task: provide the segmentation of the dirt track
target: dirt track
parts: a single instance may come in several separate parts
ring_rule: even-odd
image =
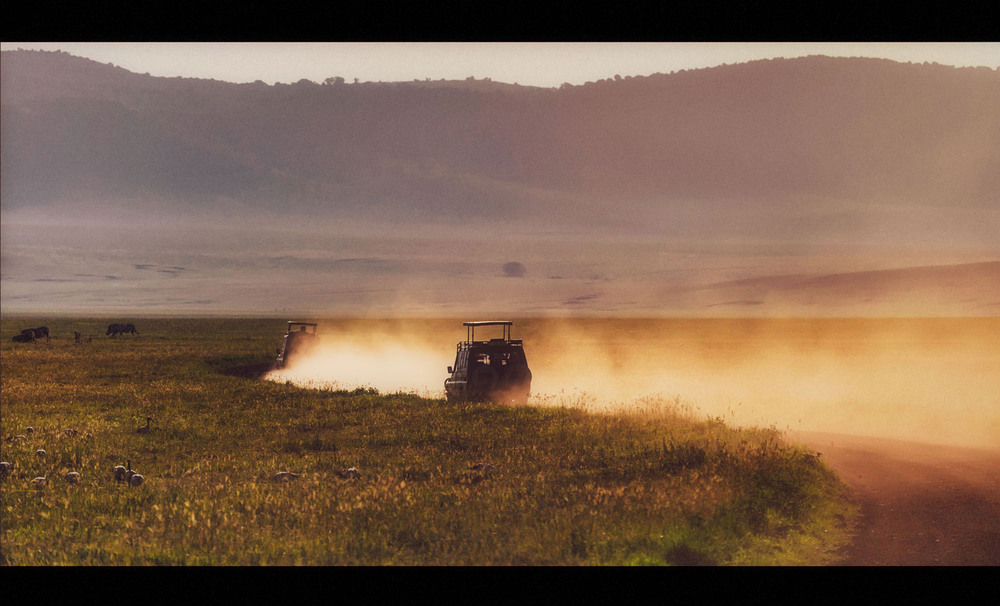
[[[854,492],[861,511],[856,538],[843,564],[857,566],[1000,566],[1000,452],[921,444],[903,441],[821,433],[797,432],[789,435],[790,439],[799,441],[822,453],[822,458]]]

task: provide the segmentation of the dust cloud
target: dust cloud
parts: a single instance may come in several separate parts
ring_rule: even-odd
[[[454,362],[455,341],[465,334],[460,322],[421,320],[332,319],[318,321],[319,345],[307,355],[291,360],[286,368],[273,371],[264,378],[313,388],[347,390],[375,388],[380,393],[412,393],[433,398],[444,397],[443,385],[447,366]]]
[[[267,379],[282,382],[290,381],[294,384],[306,387],[340,390],[368,389],[373,388],[382,393],[413,393],[429,397],[443,397],[443,366],[438,359],[440,353],[401,343],[385,343],[377,345],[363,345],[347,343],[321,343],[316,349],[283,369],[273,371],[267,375]],[[432,382],[438,383],[432,388]]]
[[[1000,318],[866,319],[586,319],[515,319],[512,337],[522,339],[533,376],[530,404],[583,406],[595,411],[631,408],[654,399],[682,401],[702,417],[720,417],[733,425],[770,427],[782,430],[827,432],[912,440],[930,443],[1000,449]],[[454,362],[455,344],[466,336],[460,320],[332,320],[316,355],[268,378],[310,386],[342,388],[373,387],[381,393],[408,392],[442,398],[446,367]]]

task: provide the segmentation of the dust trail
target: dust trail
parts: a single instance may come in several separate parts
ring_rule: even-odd
[[[782,430],[818,431],[897,438],[931,443],[999,449],[1000,441],[1000,318],[942,318],[934,319],[830,319],[604,320],[539,323],[539,333],[546,336],[533,342],[534,393],[571,386],[578,392],[587,392],[596,406],[617,407],[643,394],[675,395],[693,403],[702,414],[746,426],[773,426]]]
[[[440,352],[404,343],[394,342],[375,344],[341,342],[327,343],[323,342],[314,352],[283,369],[272,371],[265,379],[282,382],[288,381],[306,387],[351,390],[358,388],[373,388],[384,394],[391,393],[413,393],[427,397],[443,397],[443,369],[448,363],[447,356],[442,357]]]
[[[920,319],[516,319],[512,337],[522,339],[533,376],[530,405],[578,405],[597,410],[620,410],[654,398],[686,401],[699,416],[721,417],[731,424],[905,439],[931,443],[1000,449],[1000,322],[1000,318],[942,318]],[[321,352],[291,369],[268,378],[339,388],[374,387],[382,393],[411,392],[442,398],[446,368],[454,362],[455,344],[466,336],[459,320],[422,320],[331,321]]]

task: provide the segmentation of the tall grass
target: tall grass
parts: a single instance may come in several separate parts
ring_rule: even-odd
[[[7,565],[496,565],[823,564],[833,561],[846,540],[852,510],[836,477],[812,454],[784,443],[776,429],[732,429],[720,419],[701,420],[681,399],[647,399],[620,413],[600,413],[574,402],[511,407],[482,403],[453,403],[406,394],[310,389],[228,375],[226,369],[270,360],[284,321],[250,320],[146,320],[139,325],[142,335],[74,345],[71,331],[102,328],[102,322],[81,320],[46,321],[56,338],[32,345],[10,344],[10,334],[40,322],[2,320],[0,390],[0,454],[16,468],[0,487],[0,562]],[[141,487],[129,488],[113,483],[110,468],[127,460],[147,479]],[[277,484],[269,478],[282,469],[300,474],[294,481]],[[61,478],[72,469],[84,475],[81,486],[68,485]],[[150,435],[135,434],[147,414],[154,418]],[[42,475],[50,479],[43,491],[31,488],[30,479]],[[352,466],[363,475],[352,481],[336,474]]]

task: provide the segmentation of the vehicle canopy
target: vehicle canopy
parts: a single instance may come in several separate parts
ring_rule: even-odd
[[[470,345],[478,343],[483,344],[491,342],[500,342],[512,344],[521,344],[522,340],[511,340],[510,336],[511,328],[513,321],[471,321],[462,323],[467,327],[467,338],[464,344]],[[502,338],[476,342],[474,337],[476,328],[486,326],[501,326],[503,333]],[[463,342],[458,345],[463,345]]]
[[[317,323],[304,322],[292,321],[288,321],[287,333],[297,332],[305,332],[309,334],[317,334]],[[310,328],[312,329],[310,333]]]

